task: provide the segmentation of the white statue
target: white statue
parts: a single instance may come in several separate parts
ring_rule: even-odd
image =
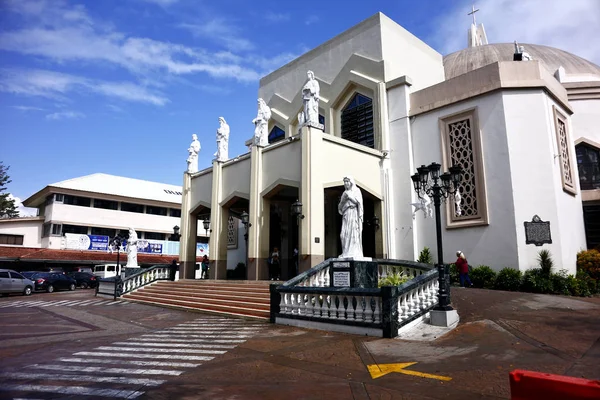
[[[416,214],[420,209],[424,214],[424,218],[433,218],[433,209],[431,199],[425,192],[418,202],[410,204],[415,207],[412,217],[414,221]]]
[[[216,137],[217,147],[217,151],[214,155],[217,161],[223,162],[228,160],[228,145],[230,130],[229,126],[223,117],[219,117],[219,121],[220,125],[217,131]]]
[[[139,242],[136,231],[131,227],[129,230],[129,237],[127,240],[127,245],[126,249],[127,253],[127,263],[126,268],[138,268],[137,255],[138,246]]]
[[[338,211],[342,216],[342,227],[340,235],[342,250],[341,258],[363,258],[362,239],[363,216],[364,212],[362,194],[359,188],[357,187],[353,178],[348,176],[343,179],[345,190],[338,206]]]
[[[193,134],[192,137],[193,140],[188,149],[189,154],[187,160],[187,173],[194,173],[198,171],[198,156],[201,146],[196,134]]]
[[[262,98],[258,98],[258,110],[256,118],[252,122],[255,126],[255,133],[254,144],[263,147],[268,145],[268,122],[271,117],[271,110],[267,105]]]
[[[319,83],[315,78],[313,72],[309,70],[307,73],[308,79],[302,90],[303,102],[303,110],[299,116],[299,123],[302,125],[307,125],[317,127],[319,127],[319,111],[320,89]]]
[[[460,193],[460,189],[458,187],[454,195],[455,207],[456,205],[455,214],[456,217],[460,217],[462,215],[462,211],[461,206],[462,197]]]
[[[515,50],[515,55],[520,54],[520,60],[523,61],[529,61],[533,59],[530,54],[525,51],[524,46],[520,46],[517,41],[514,42]]]

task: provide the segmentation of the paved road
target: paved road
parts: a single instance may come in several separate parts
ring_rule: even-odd
[[[31,399],[68,398],[110,398],[133,399],[142,396],[147,390],[158,387],[169,380],[192,370],[231,350],[263,330],[266,323],[173,311],[126,302],[94,298],[92,291],[79,291],[75,293],[37,294],[31,297],[11,297],[0,302],[0,324],[3,328],[1,335],[0,356],[2,363],[0,370],[0,398]],[[169,322],[184,320],[176,325]],[[131,325],[124,323],[128,318]]]
[[[461,317],[460,326],[445,335],[435,331],[425,331],[399,339],[381,339],[280,326],[95,298],[91,290],[36,294],[30,297],[12,296],[0,300],[0,399],[84,399],[137,398],[141,400],[202,399],[218,400],[235,399],[508,399],[510,394],[508,374],[513,369],[525,369],[600,380],[600,298],[588,299],[482,290],[454,289],[452,299]],[[392,364],[404,364],[406,372],[371,375],[370,368],[383,372]]]

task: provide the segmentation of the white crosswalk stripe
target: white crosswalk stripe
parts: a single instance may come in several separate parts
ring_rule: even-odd
[[[71,356],[61,357],[49,362],[28,365],[19,370],[5,370],[0,373],[0,399],[6,394],[13,399],[32,399],[54,395],[71,396],[75,398],[114,398],[133,399],[141,396],[150,388],[159,386],[168,380],[215,358],[234,348],[260,332],[266,325],[249,321],[209,317],[204,317],[169,328],[165,328],[128,339],[121,339],[110,344],[75,353]],[[102,300],[96,301],[76,301],[63,300],[41,302],[43,307],[60,306],[96,305],[100,303],[112,305],[118,302]],[[22,301],[20,307],[35,306],[32,301]]]
[[[132,304],[126,301],[120,301],[101,299],[95,299],[93,300],[72,300],[50,301],[39,300],[35,301],[31,300],[27,301],[20,301],[10,302],[6,304],[1,304],[0,308],[18,308],[51,307],[77,307],[92,306],[127,305]]]

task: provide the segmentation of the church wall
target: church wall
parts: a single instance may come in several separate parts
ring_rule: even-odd
[[[387,82],[405,75],[410,77],[413,85],[412,90],[419,90],[444,81],[445,77],[442,55],[437,52],[415,36],[389,18],[383,16],[381,28],[382,32],[381,37],[383,52],[383,57],[385,61],[385,81]]]
[[[503,97],[506,116],[514,199],[517,240],[520,270],[525,270],[537,266],[537,258],[539,250],[544,249],[550,250],[558,269],[566,269],[571,273],[575,273],[575,256],[581,245],[585,248],[585,241],[580,194],[574,196],[564,191],[561,179],[560,158],[555,156],[559,153],[554,127],[552,106],[560,107],[541,90],[530,90],[515,92],[504,92]],[[526,239],[523,222],[532,220],[534,215],[538,215],[543,221],[550,221],[552,239],[553,243],[539,246],[525,244]],[[572,145],[571,154],[573,167],[575,153]]]
[[[222,195],[221,199],[225,199],[230,195],[236,192],[250,195],[250,165],[251,161],[249,157],[245,159],[231,163],[225,163],[222,170],[223,176]]]
[[[301,164],[302,158],[300,141],[297,140],[290,143],[288,142],[272,149],[267,148],[263,153],[262,180],[261,192],[266,189],[270,188],[276,181],[280,180],[293,181],[299,185],[301,181]],[[279,183],[285,184],[284,181]]]
[[[571,101],[570,103],[575,113],[571,116],[572,126],[572,133],[571,138],[574,142],[579,139],[588,139],[600,144],[600,99],[594,99],[590,100],[585,100]]]
[[[310,51],[260,80],[259,96],[268,102],[271,97],[276,93],[288,100],[292,100],[298,91],[304,84],[307,78],[306,74],[307,70],[313,70],[320,80],[330,83],[337,76],[351,56],[355,53],[368,58],[378,61],[382,59],[380,21],[382,14],[378,13],[359,24]]]
[[[497,270],[507,266],[517,267],[518,263],[514,213],[511,190],[512,180],[508,155],[504,112],[501,93],[495,92],[416,116],[411,124],[414,162],[415,167],[435,161],[442,164],[442,146],[439,119],[457,113],[476,107],[481,135],[482,159],[487,192],[487,210],[489,217],[489,225],[446,229],[446,206],[442,204],[442,231],[444,251],[444,261],[452,262],[456,259],[455,252],[459,250],[463,251],[472,266],[487,265]],[[430,248],[436,260],[437,250],[435,228],[435,221],[431,219],[424,219],[423,214],[420,210],[416,217],[416,235],[417,247],[419,251],[426,246]],[[413,190],[412,185],[394,173],[395,191]]]
[[[211,171],[202,175],[193,177],[191,181],[190,199],[189,203],[193,210],[200,202],[206,204],[211,204],[212,200],[213,175]],[[190,210],[186,210],[189,212]]]

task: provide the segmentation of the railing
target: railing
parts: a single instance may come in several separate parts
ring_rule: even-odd
[[[168,280],[170,277],[170,266],[153,266],[128,276],[123,279],[119,276],[103,279],[99,279],[98,285],[96,289],[96,294],[107,295],[113,296],[115,299],[127,293],[131,292],[156,281],[161,280]]]
[[[319,328],[387,337],[396,337],[399,328],[423,316],[438,303],[438,272],[430,265],[410,261],[394,260],[379,260],[375,259],[371,261],[377,264],[377,272],[380,279],[395,273],[411,279],[400,286],[386,286],[379,288],[348,288],[330,287],[330,271],[332,260],[327,260],[281,285],[271,285],[271,322],[291,324],[297,326]]]

